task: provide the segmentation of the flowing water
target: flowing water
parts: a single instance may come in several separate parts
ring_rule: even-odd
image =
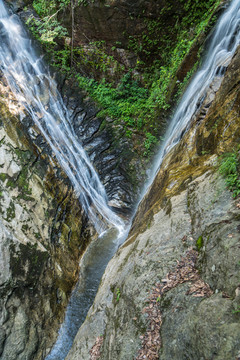
[[[65,320],[60,330],[58,339],[47,359],[61,360],[65,358],[71,346],[76,333],[86,316],[87,312],[93,301],[101,278],[107,264],[117,249],[127,231],[125,223],[109,208],[105,190],[100,181],[84,150],[75,135],[68,111],[64,104],[61,96],[57,89],[57,85],[50,75],[43,61],[35,53],[28,35],[17,16],[9,13],[2,0],[0,0],[0,68],[18,102],[24,107],[51,148],[53,153],[61,167],[68,176],[81,203],[90,220],[100,235],[98,239],[90,245],[82,261],[79,282],[74,290],[66,312]]]
[[[120,238],[114,228],[106,232],[96,241],[90,244],[80,264],[80,274],[78,283],[71,296],[71,298],[66,311],[64,323],[62,325],[59,332],[58,338],[53,348],[50,353],[46,358],[46,360],[63,360],[67,355],[72,345],[74,338],[85,319],[88,311],[94,300],[101,278],[108,263],[121,243],[125,240],[126,236],[124,233]]]
[[[30,40],[19,19],[16,15],[9,14],[2,1],[0,0],[0,68],[17,100],[22,104],[31,117],[45,139],[50,146],[54,155],[62,168],[68,176],[81,203],[90,220],[94,225],[99,234],[110,226],[115,226],[121,231],[123,228],[123,222],[107,205],[107,198],[105,190],[99,179],[97,174],[90,162],[82,146],[76,138],[70,118],[61,96],[57,89],[57,85],[48,73],[44,63],[36,54],[33,48]]]
[[[221,77],[229,64],[235,52],[240,40],[240,0],[233,0],[231,4],[220,19],[212,36],[212,38],[205,60],[202,66],[191,82],[180,103],[171,122],[165,138],[166,139],[157,156],[152,177],[149,182],[152,183],[165,155],[172,149],[181,138],[183,134],[189,127],[193,117],[203,101],[210,86],[217,77]],[[65,357],[60,355],[64,346],[69,346],[69,342],[65,343],[66,337],[66,333],[69,331],[75,334],[76,328],[71,329],[71,316],[75,317],[76,313],[73,305],[79,302],[76,300],[82,297],[86,300],[83,294],[75,289],[76,293],[72,298],[72,304],[68,308],[65,322],[60,331],[58,340],[50,355],[45,360],[63,360]],[[96,259],[91,256],[87,259],[92,259],[90,268],[87,268],[87,273],[91,274],[91,269],[94,269]],[[84,312],[80,303],[80,308],[77,312],[82,315],[83,322],[87,311]],[[89,308],[94,299],[95,291],[88,304],[87,308]],[[91,291],[91,280],[86,287],[89,286],[89,291]],[[103,267],[99,277],[100,280],[104,270]],[[78,287],[82,286],[79,281]],[[94,275],[92,280],[94,282]]]
[[[102,219],[108,224],[115,226],[121,232],[123,228],[122,221],[107,207],[107,197],[95,171],[88,159],[82,147],[77,141],[67,112],[55,83],[47,73],[43,62],[37,57],[32,48],[31,43],[21,24],[15,15],[10,16],[0,0],[0,67],[18,101],[24,106],[51,147],[61,166],[69,177],[82,204],[98,231],[105,229]],[[194,115],[203,101],[210,86],[216,77],[221,76],[229,63],[239,43],[240,37],[240,0],[233,0],[217,24],[207,55],[200,70],[196,74],[185,93],[177,110],[172,120],[156,160],[153,175],[150,182],[154,180],[155,173],[159,168],[166,153],[168,153],[179,140],[188,128]],[[80,278],[71,298],[66,314],[64,323],[60,330],[58,340],[46,360],[62,360],[66,357],[76,333],[94,299],[100,279],[108,262],[125,236],[119,237],[113,229],[106,232],[94,243],[90,246],[82,260]]]
[[[202,65],[193,78],[184,94],[178,107],[175,112],[165,136],[165,139],[155,159],[152,174],[143,191],[143,196],[153,181],[160,167],[164,157],[179,141],[185,132],[189,128],[194,115],[200,107],[206,96],[209,88],[218,77],[218,86],[220,86],[221,79],[235,52],[240,42],[240,0],[233,0],[219,20],[212,35],[211,41],[205,58]]]

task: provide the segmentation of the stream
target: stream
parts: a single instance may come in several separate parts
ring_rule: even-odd
[[[105,269],[108,263],[118,248],[126,238],[126,234],[119,236],[116,229],[112,228],[104,233],[104,234],[95,241],[90,244],[80,263],[80,271],[79,280],[71,296],[71,298],[66,311],[64,323],[62,325],[59,332],[58,338],[50,354],[46,358],[46,360],[61,360],[66,357],[71,347],[76,334],[86,317],[87,313],[93,302],[101,279]]]

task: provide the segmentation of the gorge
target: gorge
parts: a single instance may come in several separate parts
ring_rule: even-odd
[[[120,123],[110,118],[106,110],[98,116],[97,107],[105,106],[91,89],[103,89],[106,80],[98,84],[90,79],[88,86],[81,74],[76,76],[81,85],[86,84],[86,93],[75,89],[75,82],[71,79],[53,79],[56,73],[51,73],[33,49],[29,36],[15,15],[10,15],[0,1],[1,71],[1,194],[1,312],[0,359],[170,359],[236,359],[240,358],[239,325],[239,251],[239,126],[240,4],[234,0],[230,2],[212,2],[206,22],[190,41],[174,73],[167,73],[162,64],[160,70],[169,81],[166,96],[162,92],[160,77],[146,101],[146,110],[154,97],[157,106],[151,114],[154,121],[160,118],[164,124],[185,85],[183,78],[189,79],[204,42],[206,50],[202,63],[186,89],[166,130],[166,125],[154,128],[148,121],[136,130],[122,118]],[[112,12],[109,18],[113,31],[111,40],[103,30],[106,43],[115,40],[112,18],[127,9],[131,9],[130,16],[125,25],[131,35],[134,30],[130,25],[133,17],[139,26],[134,31],[145,31],[141,16],[152,17],[154,7],[163,20],[176,13],[183,19],[187,7],[179,2],[179,10],[158,2],[143,1],[133,7],[125,0],[118,7],[115,2],[87,2],[72,6],[72,26],[75,12],[82,12],[75,20],[77,32],[81,16],[86,16],[87,22],[83,24],[82,34],[89,25],[90,14],[103,17]],[[127,49],[122,35],[121,61],[126,64],[132,59],[134,70],[115,86],[122,97],[132,97],[132,86],[143,103],[145,98],[143,94],[145,75],[136,65],[146,55]],[[154,136],[160,136],[164,130],[165,136],[156,155],[151,176],[141,196],[148,160],[139,157],[143,141],[149,157],[150,138],[154,146]],[[78,278],[78,283],[73,292],[56,345],[51,351],[71,293]],[[27,6],[23,11],[23,4],[15,2],[12,7],[24,19],[29,16]],[[82,40],[72,33],[72,39],[79,43],[72,47],[72,61]],[[214,31],[210,32],[215,12],[222,13]],[[102,17],[95,29],[97,36],[102,25]],[[88,48],[91,57],[91,46],[99,54],[96,42]],[[137,198],[141,199],[135,213],[133,209]],[[105,75],[117,77],[118,72],[110,74],[110,67]],[[134,213],[130,233],[128,221]],[[172,98],[169,104],[160,95]],[[174,62],[179,61],[176,54],[173,49]],[[134,75],[141,84],[137,89]],[[128,155],[131,169],[125,164]],[[75,91],[69,93],[67,87],[72,87]],[[103,59],[108,62],[109,52]],[[181,81],[184,86],[176,90]],[[95,106],[89,96],[95,100]]]

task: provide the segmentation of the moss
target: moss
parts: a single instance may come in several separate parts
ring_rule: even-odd
[[[196,246],[198,251],[200,251],[204,245],[203,237],[201,236],[199,236],[196,242]]]
[[[31,286],[36,285],[43,270],[45,266],[48,256],[48,252],[43,252],[37,249],[37,244],[26,243],[27,245],[23,244],[19,244],[19,249],[13,244],[10,245],[10,266],[12,271],[13,279],[16,279],[18,281],[24,281],[24,286]]]
[[[17,187],[17,184],[15,180],[11,178],[8,177],[8,180],[6,186],[13,189],[13,188]]]
[[[38,232],[34,232],[34,234],[35,238],[39,240],[41,237],[40,233]]]
[[[30,229],[28,225],[27,224],[23,224],[22,226],[22,230],[24,233],[28,232],[29,228]]]
[[[2,182],[6,182],[5,181],[7,178],[8,177],[6,173],[0,173],[0,179]]]
[[[22,163],[26,163],[24,164],[28,163],[32,156],[32,154],[30,150],[22,150],[18,148],[14,149],[14,151],[18,158],[21,162]]]
[[[6,216],[5,220],[9,222],[15,218],[15,206],[13,202],[14,201],[11,201],[9,207],[7,209]]]
[[[21,172],[17,180],[18,185],[21,190],[26,194],[31,195],[32,191],[29,187],[28,169],[26,166],[24,167],[23,167]]]

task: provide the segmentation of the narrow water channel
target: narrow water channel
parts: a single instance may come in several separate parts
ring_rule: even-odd
[[[108,263],[118,248],[125,239],[127,234],[125,233],[120,234],[114,227],[106,232],[94,242],[90,244],[80,264],[80,271],[79,280],[73,292],[65,314],[65,319],[60,329],[58,339],[50,353],[46,358],[46,360],[63,360],[67,355],[71,347],[76,334],[86,317],[88,311],[94,300],[101,278]]]

